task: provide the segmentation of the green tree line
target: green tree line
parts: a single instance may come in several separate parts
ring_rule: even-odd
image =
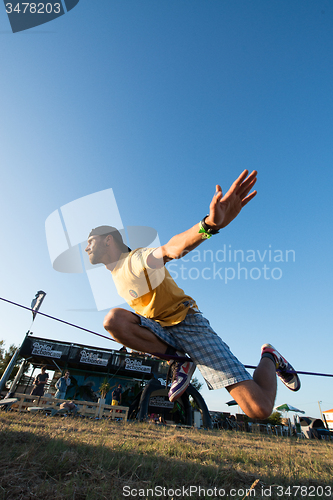
[[[8,349],[5,348],[5,342],[4,340],[0,340],[0,378],[1,378],[7,367],[11,359],[17,348],[14,344],[10,345]],[[18,357],[18,358],[10,375],[9,380],[13,380],[19,369],[20,362],[22,358]],[[26,368],[25,372],[29,369],[29,364]]]

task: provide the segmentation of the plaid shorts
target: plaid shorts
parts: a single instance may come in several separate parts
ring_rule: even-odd
[[[242,363],[233,355],[229,348],[216,333],[211,327],[208,320],[199,313],[188,314],[184,320],[180,323],[169,327],[163,327],[156,321],[137,315],[140,319],[140,324],[150,330],[163,341],[176,349],[188,354],[197,366],[204,378],[209,389],[217,389],[225,387],[247,380],[252,380],[251,376],[246,370]]]

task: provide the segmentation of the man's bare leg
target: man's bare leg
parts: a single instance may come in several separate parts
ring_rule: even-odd
[[[276,370],[275,363],[270,359],[265,357],[261,359],[260,363],[255,370],[253,376],[253,380],[244,381],[228,387],[227,389],[231,395],[249,418],[265,419],[270,415],[273,409],[277,389]]]
[[[139,324],[139,317],[130,311],[119,308],[114,308],[106,316],[103,323],[104,327],[112,336],[116,341],[125,346],[132,349],[152,354],[156,353],[160,353],[164,354],[168,348],[168,344],[159,339],[153,332]]]
[[[237,402],[244,412],[251,418],[255,418],[262,419],[266,418],[271,414],[275,400],[277,383],[276,380],[276,370],[274,362],[268,358],[262,358],[253,375],[253,379],[235,384],[227,388],[231,395]],[[132,349],[153,354],[166,352],[168,345],[161,340],[151,331],[144,327],[140,326],[138,317],[130,311],[119,308],[114,308],[106,316],[104,322],[104,327],[112,336],[116,341],[125,346]]]

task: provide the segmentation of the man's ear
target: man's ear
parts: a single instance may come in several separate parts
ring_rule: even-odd
[[[113,241],[113,239],[112,235],[107,235],[105,239],[105,243],[108,247]]]

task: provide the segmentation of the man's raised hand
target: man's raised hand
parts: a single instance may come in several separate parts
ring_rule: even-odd
[[[257,191],[250,192],[257,180],[257,171],[254,171],[248,176],[248,170],[244,170],[240,176],[234,182],[226,194],[223,196],[222,190],[220,185],[216,185],[216,192],[210,205],[210,211],[209,215],[206,219],[206,223],[214,228],[219,229],[226,227],[240,212],[243,207],[257,194]]]

